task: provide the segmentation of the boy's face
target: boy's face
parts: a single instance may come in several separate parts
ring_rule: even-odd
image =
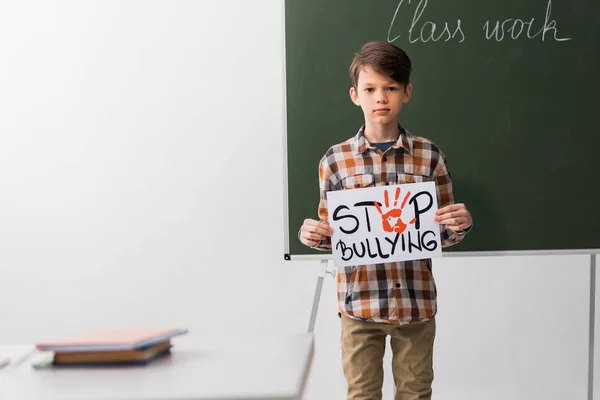
[[[408,84],[406,87],[374,71],[369,67],[365,67],[360,71],[356,88],[352,87],[350,90],[350,95],[353,102],[362,108],[367,123],[380,125],[395,124],[403,104],[409,101],[412,91],[412,85]]]

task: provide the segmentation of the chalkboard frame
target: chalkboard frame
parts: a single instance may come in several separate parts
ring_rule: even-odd
[[[288,148],[289,143],[288,122],[288,94],[287,41],[287,24],[286,9],[287,3],[292,0],[285,0],[283,6],[283,82],[283,155],[284,171],[283,170],[284,195],[284,260],[326,260],[331,259],[331,253],[314,250],[310,250],[311,254],[294,254],[291,250],[290,240],[298,240],[295,233],[300,227],[290,227],[290,188],[288,175],[289,169]],[[444,256],[486,256],[517,255],[580,254],[596,254],[600,253],[600,247],[586,248],[549,249],[499,250],[487,250],[479,251],[461,250],[460,245],[453,248],[449,248],[444,251]],[[477,231],[477,219],[473,230]],[[318,198],[315,198],[315,210]],[[317,177],[315,172],[314,178],[316,183]]]

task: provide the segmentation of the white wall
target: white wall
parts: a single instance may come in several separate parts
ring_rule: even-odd
[[[163,326],[185,326],[195,336],[222,330],[230,334],[303,332],[307,329],[319,262],[283,262],[283,50],[283,0],[179,1],[30,1],[0,2],[0,278],[0,344],[27,343],[93,328]],[[469,399],[587,399],[589,256],[534,256],[529,257],[445,258],[434,262],[440,298],[436,360],[435,398],[440,400]],[[330,276],[325,282],[316,328],[316,355],[306,395],[308,400],[344,398],[345,385],[340,367],[339,322],[335,307],[334,281]],[[392,399],[393,384],[387,368],[385,398]]]

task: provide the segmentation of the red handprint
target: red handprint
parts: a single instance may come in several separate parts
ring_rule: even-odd
[[[410,195],[409,191],[404,198],[400,208],[396,208],[400,194],[400,187],[396,187],[395,198],[393,208],[385,213],[382,210],[378,202],[376,200],[374,204],[382,218],[382,224],[385,232],[396,232],[400,234],[403,233],[407,226],[401,219],[402,211]],[[388,190],[386,189],[384,192],[385,209],[389,208]],[[414,224],[417,218],[413,218],[408,224]],[[395,218],[395,223],[393,224]]]

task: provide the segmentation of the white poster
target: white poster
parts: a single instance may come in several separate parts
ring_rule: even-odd
[[[335,267],[362,265],[437,257],[441,257],[440,226],[434,219],[435,213],[438,209],[435,182],[430,182],[333,191],[327,192],[329,223],[333,227],[332,250]]]

